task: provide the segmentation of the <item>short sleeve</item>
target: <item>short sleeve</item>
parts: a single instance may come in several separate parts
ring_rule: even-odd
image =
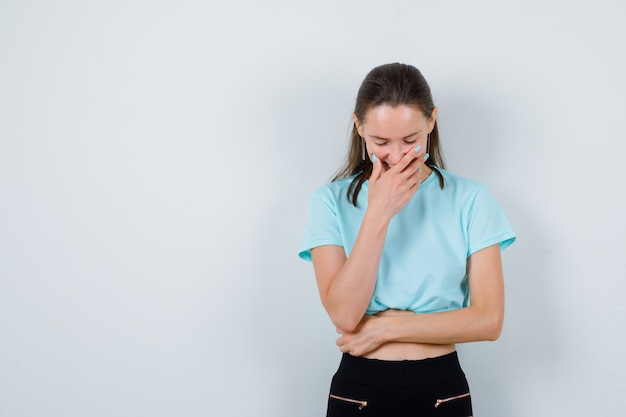
[[[299,249],[298,257],[311,262],[311,255],[310,250],[316,247],[324,245],[331,245],[344,246],[340,230],[336,204],[331,194],[326,188],[320,188],[312,193],[309,202],[308,216],[304,236]]]
[[[468,248],[467,257],[473,253],[492,245],[499,243],[501,250],[505,249],[515,241],[516,237],[511,227],[502,210],[493,196],[485,186],[481,186],[477,191],[469,207],[467,222]]]

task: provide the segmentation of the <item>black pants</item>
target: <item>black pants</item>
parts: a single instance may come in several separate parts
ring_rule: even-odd
[[[387,361],[343,355],[339,368],[332,380],[327,413],[327,417],[347,417],[351,416],[374,417],[420,417],[424,416],[467,417],[472,415],[472,409],[468,383],[460,366],[456,352],[442,356],[421,360]]]

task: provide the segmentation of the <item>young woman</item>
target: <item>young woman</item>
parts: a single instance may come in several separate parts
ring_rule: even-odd
[[[504,310],[504,290],[500,251],[515,241],[515,235],[497,203],[484,185],[455,175],[444,169],[436,120],[437,113],[428,84],[416,67],[402,64],[388,64],[373,69],[366,77],[359,90],[353,115],[354,126],[346,165],[332,182],[316,190],[311,196],[308,223],[299,254],[304,260],[312,260],[322,303],[340,335],[336,342],[343,354],[339,368],[331,383],[327,416],[472,416],[472,409],[469,387],[456,355],[455,344],[475,341],[496,340],[501,332]]]

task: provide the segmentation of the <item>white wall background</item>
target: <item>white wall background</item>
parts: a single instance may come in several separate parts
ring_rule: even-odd
[[[323,416],[330,378],[339,360],[334,330],[319,303],[312,267],[295,256],[304,226],[308,194],[332,175],[345,153],[351,109],[359,83],[372,66],[394,61],[416,64],[430,82],[437,102],[448,165],[452,171],[486,182],[499,200],[518,234],[518,242],[504,253],[507,288],[507,319],[501,340],[458,347],[472,387],[476,416],[619,416],[626,393],[625,227],[624,214],[626,80],[624,2],[615,1],[285,1],[18,1],[0,0],[0,417],[45,416]]]

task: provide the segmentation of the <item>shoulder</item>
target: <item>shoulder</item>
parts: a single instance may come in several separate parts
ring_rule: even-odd
[[[466,236],[468,240],[468,255],[496,243],[500,244],[501,249],[508,247],[516,239],[515,235],[498,202],[486,185],[478,181],[466,178],[441,170],[445,180],[449,195],[449,201],[461,217],[461,222],[466,230]]]
[[[443,169],[438,169],[444,179],[445,185],[444,190],[447,188],[449,192],[459,196],[462,195],[469,197],[474,196],[482,190],[486,190],[486,185],[478,181],[455,174]]]
[[[483,209],[487,206],[493,206],[498,204],[489,189],[487,185],[479,181],[458,175],[445,170],[440,170],[445,182],[445,185],[442,196],[451,204],[463,213],[467,214],[478,208]]]

